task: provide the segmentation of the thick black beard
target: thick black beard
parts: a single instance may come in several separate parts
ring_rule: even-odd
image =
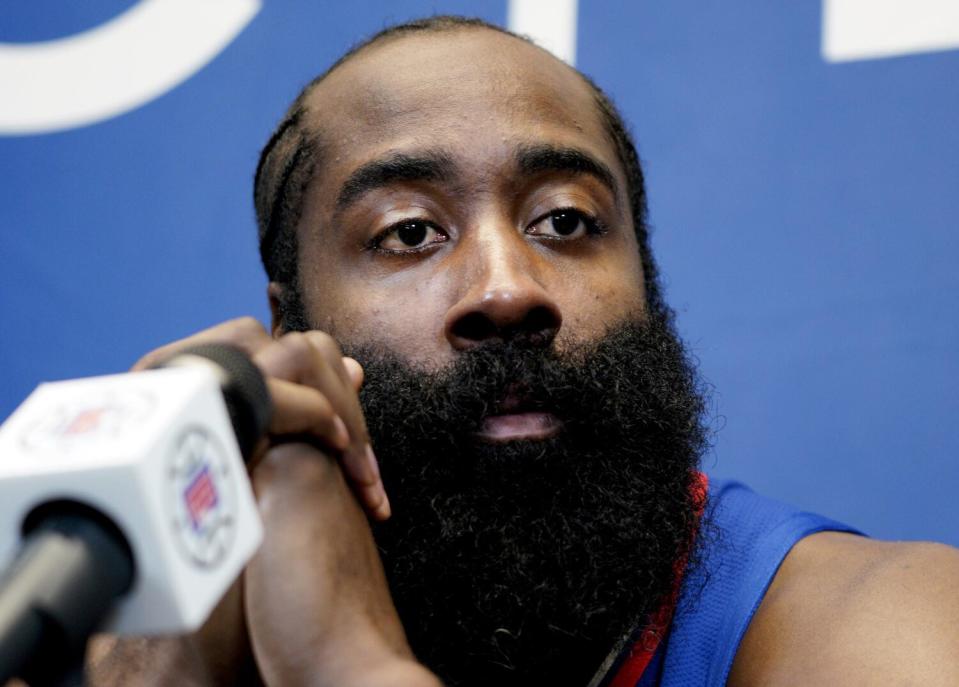
[[[367,381],[360,397],[395,515],[375,529],[391,590],[412,647],[418,658],[450,685],[585,685],[615,645],[638,629],[673,589],[676,561],[693,556],[691,544],[702,504],[692,487],[706,442],[701,388],[680,342],[667,322],[624,324],[594,343],[560,355],[519,342],[485,344],[463,353],[451,368],[429,375],[380,350],[346,349],[364,365]],[[516,441],[503,444],[479,443],[473,435],[508,393],[523,395],[528,407],[550,411],[563,421],[562,433],[546,441]]]

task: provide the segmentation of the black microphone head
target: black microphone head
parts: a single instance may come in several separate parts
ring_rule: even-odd
[[[262,373],[244,352],[233,346],[222,344],[199,344],[182,350],[163,363],[161,367],[189,365],[189,357],[197,357],[215,365],[221,372],[221,387],[236,437],[244,459],[249,460],[257,443],[267,430],[273,413],[272,401]]]

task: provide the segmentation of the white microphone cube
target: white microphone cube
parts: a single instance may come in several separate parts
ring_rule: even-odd
[[[21,545],[24,520],[38,505],[61,500],[81,503],[100,511],[117,525],[132,548],[135,567],[134,585],[107,620],[103,629],[124,634],[169,634],[198,629],[262,542],[262,528],[252,492],[215,372],[199,365],[41,384],[0,428],[0,565],[8,566]]]

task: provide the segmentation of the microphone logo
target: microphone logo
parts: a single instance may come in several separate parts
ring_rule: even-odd
[[[21,437],[21,446],[29,452],[68,453],[72,451],[87,450],[98,442],[112,442],[128,437],[135,431],[142,428],[151,416],[156,402],[149,392],[135,390],[109,390],[101,393],[80,392],[40,413],[38,418],[27,426]]]
[[[173,529],[182,554],[192,563],[203,568],[213,568],[226,558],[236,536],[236,507],[235,488],[224,447],[214,435],[201,426],[188,426],[175,441],[169,464],[166,499],[172,510]]]
[[[185,490],[183,496],[190,521],[195,531],[201,531],[210,514],[214,512],[219,503],[218,492],[214,482],[210,475],[210,469],[208,465],[203,465],[194,475]]]

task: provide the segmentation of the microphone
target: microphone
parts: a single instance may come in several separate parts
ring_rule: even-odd
[[[272,407],[266,385],[257,367],[239,350],[221,345],[201,345],[177,354],[160,368],[147,371],[41,384],[0,428],[0,562],[13,561],[0,581],[0,685],[15,676],[46,683],[81,662],[89,635],[100,629],[123,634],[169,634],[193,631],[201,625],[260,545],[262,528],[244,464],[269,423]]]

